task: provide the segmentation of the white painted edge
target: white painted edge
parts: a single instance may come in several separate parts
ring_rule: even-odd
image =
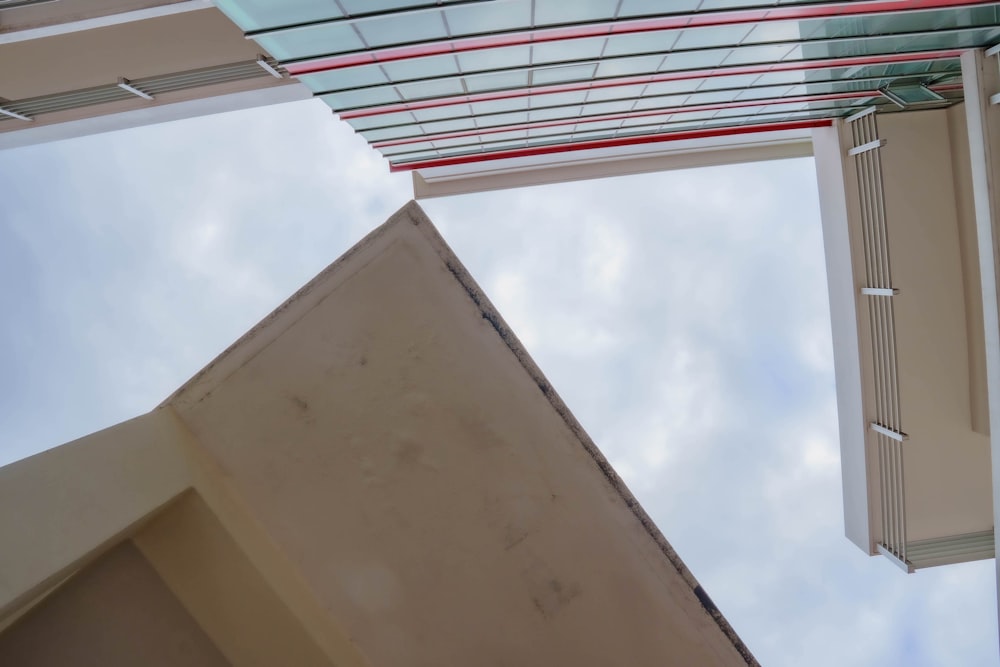
[[[312,99],[311,92],[303,85],[296,82],[283,85],[272,85],[262,88],[173,103],[148,105],[142,108],[118,113],[98,115],[77,120],[64,122],[21,127],[0,133],[0,150],[21,147],[183,119],[274,104]]]
[[[185,1],[92,18],[52,25],[0,33],[0,44],[14,43],[116,25],[193,11],[214,8],[212,0],[185,0]]]
[[[414,198],[421,199],[549,184],[683,169],[813,156],[811,137],[806,135],[765,139],[751,143],[740,143],[696,149],[674,147],[654,153],[594,156],[563,163],[555,162],[524,166],[511,164],[501,161],[488,172],[471,172],[467,174],[436,175],[434,170],[417,170],[412,173]]]
[[[887,140],[883,139],[879,139],[854,147],[848,150],[848,155],[853,156],[879,149],[887,144]]]
[[[869,424],[870,430],[900,442],[907,441],[910,437],[906,434],[883,426],[877,423],[873,422]]]

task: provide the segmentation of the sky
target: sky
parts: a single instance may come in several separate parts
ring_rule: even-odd
[[[670,172],[429,200],[421,204],[569,406],[763,665],[998,665],[996,595],[993,560],[932,569],[905,576],[884,558],[869,558],[843,536],[842,500],[828,301],[814,168],[811,158]],[[411,197],[408,175],[388,173],[387,164],[317,99],[0,152],[0,466],[148,411]]]

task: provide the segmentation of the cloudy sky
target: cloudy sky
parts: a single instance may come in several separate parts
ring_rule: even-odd
[[[832,353],[817,197],[812,161],[808,159],[666,173],[426,201],[424,207],[575,413],[761,662],[766,665],[990,665],[998,662],[994,562],[964,564],[904,575],[884,559],[867,557],[843,537]],[[0,465],[148,411],[267,313],[410,198],[408,177],[389,174],[384,162],[316,100],[0,152]]]

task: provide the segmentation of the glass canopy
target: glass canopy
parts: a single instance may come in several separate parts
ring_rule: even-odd
[[[961,96],[960,52],[966,48],[991,46],[1000,41],[1000,3],[971,0],[859,0],[835,2],[810,0],[572,0],[218,0],[218,5],[251,37],[386,156],[395,171],[602,147],[625,146],[707,136],[815,127],[873,105],[891,111],[954,103]]]

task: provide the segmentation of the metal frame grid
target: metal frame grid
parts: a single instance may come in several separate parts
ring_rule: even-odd
[[[651,143],[671,140],[670,134],[741,128],[756,133],[765,124],[847,117],[897,85],[924,86],[943,96],[945,105],[960,98],[960,90],[946,88],[959,74],[960,50],[1000,41],[1000,3],[981,0],[780,0],[749,5],[735,0],[691,0],[680,5],[643,0],[596,0],[584,4],[549,0],[402,0],[371,5],[360,0],[220,0],[219,4],[243,29],[388,158],[394,171],[588,148],[593,141]],[[793,101],[801,106],[793,112],[782,106]]]
[[[907,549],[903,442],[909,438],[902,428],[893,298],[900,292],[892,283],[888,233],[880,151],[886,142],[879,138],[875,106],[847,118],[854,146],[847,152],[854,157],[857,177],[866,284],[861,290],[861,298],[866,301],[871,337],[872,376],[874,388],[874,418],[868,430],[877,452],[881,523],[878,550],[906,570],[911,571],[912,565],[907,558]]]

